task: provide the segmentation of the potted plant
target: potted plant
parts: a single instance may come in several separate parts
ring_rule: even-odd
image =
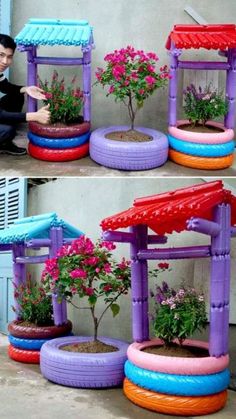
[[[225,99],[222,94],[212,87],[211,84],[202,89],[200,85],[198,89],[192,84],[184,90],[184,110],[187,120],[179,120],[176,126],[169,127],[170,156],[172,160],[190,167],[215,169],[228,167],[232,163],[234,147],[233,137],[234,133],[232,129],[228,129],[221,123],[213,121],[213,120],[226,115],[228,107]]]
[[[59,302],[63,297],[75,307],[79,308],[74,301],[75,296],[87,301],[87,306],[80,307],[90,313],[94,331],[92,337],[74,337],[54,340],[53,342],[43,345],[41,352],[41,371],[45,377],[60,384],[78,387],[106,387],[120,385],[123,379],[123,367],[126,357],[127,343],[115,339],[98,336],[98,328],[106,312],[110,309],[114,318],[119,312],[118,298],[123,294],[127,294],[130,286],[130,273],[129,262],[124,259],[119,263],[113,260],[111,251],[116,247],[110,242],[98,241],[94,244],[88,237],[82,236],[70,245],[65,245],[59,250],[57,258],[53,262],[47,261],[42,276],[44,287],[48,294],[55,293]],[[97,305],[99,300],[103,300],[103,305],[99,312]],[[66,370],[61,374],[62,365]],[[55,366],[54,360],[56,355],[57,361]],[[73,378],[71,375],[73,370]]]
[[[152,52],[145,53],[143,50],[135,50],[131,45],[125,48],[120,49],[106,55],[104,59],[106,63],[106,68],[98,68],[96,72],[96,84],[101,84],[103,88],[109,87],[106,96],[113,96],[116,102],[122,102],[127,108],[130,119],[130,126],[115,126],[99,128],[92,133],[90,143],[90,152],[91,158],[102,165],[114,168],[129,170],[137,170],[148,169],[159,166],[165,162],[167,158],[168,143],[166,137],[158,131],[142,127],[135,127],[134,123],[137,112],[143,107],[145,100],[159,88],[167,85],[169,74],[168,69],[166,65],[156,70],[157,55]]]
[[[87,153],[88,149],[88,142],[90,134],[90,122],[85,122],[80,114],[84,103],[84,94],[76,84],[76,77],[73,78],[70,84],[66,87],[64,77],[60,78],[58,72],[54,71],[52,77],[51,82],[39,80],[39,86],[45,93],[46,99],[43,104],[49,105],[51,116],[50,124],[45,125],[35,122],[29,122],[29,132],[28,137],[30,141],[29,151],[33,157],[38,157],[46,160],[50,158],[55,161],[62,160],[71,160],[75,158],[81,157]]]
[[[47,295],[41,283],[33,282],[29,276],[25,283],[21,284],[18,286],[14,285],[14,295],[16,303],[16,306],[12,307],[17,316],[18,320],[12,321],[8,326],[9,334],[8,338],[10,343],[9,350],[9,357],[20,362],[35,363],[39,363],[39,351],[43,343],[50,339],[70,333],[72,326],[70,321],[60,326],[55,326],[53,320],[53,316],[52,301],[51,297]]]
[[[197,331],[201,331],[205,328],[207,320],[204,295],[191,287],[182,286],[176,290],[170,287],[164,281],[161,286],[157,286],[155,292],[151,291],[151,296],[154,300],[153,329],[156,338],[146,342],[130,344],[127,352],[128,360],[125,365],[126,380],[124,386],[124,391],[128,398],[141,406],[164,413],[176,415],[200,415],[214,412],[223,407],[227,400],[226,390],[229,382],[228,357],[224,356],[217,358],[209,356],[207,342],[188,339]]]

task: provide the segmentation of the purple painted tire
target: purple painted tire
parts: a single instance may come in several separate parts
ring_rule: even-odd
[[[90,128],[90,122],[83,122],[79,124],[73,124],[63,127],[59,126],[47,125],[43,125],[37,122],[30,122],[29,125],[29,129],[32,133],[37,135],[40,136],[50,138],[66,138],[77,137],[89,132]]]
[[[105,138],[106,135],[114,131],[125,131],[130,128],[127,126],[113,126],[109,127],[102,127],[92,132],[90,139],[90,157],[96,162],[106,167],[124,170],[145,170],[158,167],[164,164],[168,157],[168,140],[166,135],[156,130],[142,127],[136,127],[136,130],[153,137],[153,141],[140,143],[136,142],[129,142],[115,141]]]
[[[76,336],[72,337],[67,337],[50,340],[43,345],[40,352],[40,365],[41,371],[44,377],[53,382],[70,387],[85,388],[99,388],[121,386],[124,378],[124,364],[127,359],[126,351],[127,353],[128,343],[115,339],[104,337],[99,337],[100,340],[107,344],[118,347],[119,350],[115,352],[90,354],[71,352],[60,350],[60,347],[70,344],[88,341],[92,341],[92,337],[81,337]]]

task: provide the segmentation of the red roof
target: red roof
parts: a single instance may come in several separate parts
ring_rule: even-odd
[[[236,48],[236,24],[220,24],[216,25],[175,25],[174,28],[169,35],[166,44],[166,48],[170,49],[172,40],[176,48],[184,49],[188,49],[192,48],[197,49],[201,48],[223,50],[230,48]]]
[[[232,207],[231,225],[236,224],[236,197],[229,191],[223,188],[223,181],[214,181],[179,189],[174,191],[142,198],[135,199],[133,206],[127,210],[104,219],[100,224],[103,230],[115,230],[119,228],[124,228],[141,224],[145,224],[155,232],[161,235],[175,231],[180,232],[186,229],[186,221],[191,217],[201,217],[209,220],[213,220],[213,210],[216,205],[223,203],[230,203]]]

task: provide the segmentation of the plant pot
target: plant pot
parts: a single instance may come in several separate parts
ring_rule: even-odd
[[[126,141],[128,142],[110,140],[105,136],[115,131],[129,131],[129,126],[112,126],[110,127],[102,127],[92,132],[90,139],[90,157],[96,162],[106,167],[124,170],[145,170],[155,168],[162,165],[166,162],[168,155],[168,141],[166,136],[162,133],[153,129],[140,127],[136,127],[135,130],[152,137],[152,141],[142,142],[138,142]]]
[[[88,155],[89,145],[88,143],[90,135],[90,123],[88,122],[66,125],[61,124],[47,125],[43,125],[36,122],[29,122],[29,130],[28,137],[30,142],[28,150],[30,155],[35,158],[48,161],[68,161],[75,160]]]
[[[45,343],[41,348],[40,365],[41,371],[44,377],[53,382],[71,387],[94,388],[113,387],[122,385],[124,377],[124,364],[127,358],[126,352],[128,347],[127,343],[119,340],[105,337],[98,337],[99,340],[109,345],[113,345],[119,349],[115,352],[99,353],[78,353],[65,351],[60,349],[63,346],[82,342],[91,341],[92,337],[67,337],[54,339]]]
[[[159,355],[143,352],[143,349],[161,344],[160,339],[154,339],[150,341],[139,343],[134,343],[130,345],[127,352],[128,360],[125,365],[125,371],[126,379],[124,385],[124,391],[126,395],[132,402],[148,409],[167,414],[184,416],[209,414],[221,409],[225,405],[227,397],[227,389],[229,382],[230,374],[227,368],[229,360],[228,355],[217,358],[208,356],[199,358],[174,357]],[[208,349],[208,344],[205,342],[186,340],[184,345]]]
[[[186,126],[191,124],[185,120],[179,120],[176,127],[169,127],[169,133],[168,137],[170,146],[169,157],[172,161],[185,166],[200,169],[207,169],[211,170],[218,169],[223,169],[231,166],[233,162],[234,144],[232,140],[234,137],[234,130],[226,128],[220,123],[210,121],[206,124],[209,128],[209,133],[191,131],[191,128],[185,130]]]

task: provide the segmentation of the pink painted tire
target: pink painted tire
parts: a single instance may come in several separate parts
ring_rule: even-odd
[[[128,360],[138,367],[145,369],[168,374],[193,375],[203,375],[212,374],[223,371],[229,365],[229,356],[225,355],[218,358],[214,357],[189,358],[173,357],[159,355],[143,352],[143,349],[149,347],[162,344],[161,339],[152,339],[151,341],[147,341],[140,343],[135,342],[129,345],[127,353]],[[185,345],[208,349],[208,344],[209,343],[195,340],[186,340]]]
[[[83,122],[79,124],[73,124],[63,127],[56,126],[50,125],[43,125],[37,122],[30,122],[29,125],[29,129],[32,133],[37,135],[40,136],[50,138],[68,138],[77,137],[89,132],[90,128],[90,122]]]
[[[88,155],[89,151],[89,144],[88,142],[84,144],[83,145],[71,148],[63,149],[51,149],[37,146],[29,142],[28,151],[30,155],[30,156],[40,160],[55,162],[58,162],[71,161],[79,159]]]
[[[223,124],[211,121],[208,124],[208,125],[222,129],[225,132],[219,133],[200,133],[181,130],[179,127],[190,122],[187,120],[179,120],[176,127],[172,126],[168,127],[168,131],[172,136],[176,138],[184,141],[205,144],[221,144],[226,143],[230,141],[234,138],[234,132],[232,129],[228,129],[223,126]]]

